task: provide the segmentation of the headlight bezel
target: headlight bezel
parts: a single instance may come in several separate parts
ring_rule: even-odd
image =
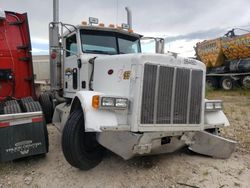
[[[98,99],[99,101],[98,106],[93,106],[94,108],[103,109],[119,110],[123,110],[128,109],[129,103],[129,102],[128,98],[116,96],[99,96]],[[94,99],[93,97],[92,101]]]
[[[208,100],[206,101],[205,102],[205,111],[218,111],[223,110],[223,101],[221,100]]]

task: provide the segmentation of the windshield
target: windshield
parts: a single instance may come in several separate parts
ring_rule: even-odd
[[[139,38],[116,33],[113,32],[103,31],[83,30],[82,29],[80,33],[81,35],[82,51],[85,53],[106,54],[112,55],[117,54],[141,53]]]

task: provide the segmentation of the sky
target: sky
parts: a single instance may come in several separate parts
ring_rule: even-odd
[[[126,23],[126,12],[124,8],[127,5],[132,11],[132,20],[134,32],[139,33],[145,36],[157,37],[161,37],[165,38],[165,51],[170,51],[178,53],[182,56],[186,56],[190,57],[194,56],[194,52],[193,48],[197,42],[223,36],[229,30],[233,28],[240,28],[250,30],[250,13],[249,9],[250,5],[250,0],[237,0],[233,1],[223,0],[104,0],[60,0],[60,21],[76,25],[88,20],[88,17],[97,17],[100,21],[107,25],[111,23],[117,24]],[[52,19],[52,10],[53,0],[0,0],[0,9],[22,13],[27,11],[28,15],[32,44],[32,54],[48,54],[48,24]]]

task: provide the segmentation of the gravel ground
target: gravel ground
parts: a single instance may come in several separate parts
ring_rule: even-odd
[[[89,171],[81,171],[70,166],[64,159],[60,146],[60,134],[54,126],[48,124],[50,140],[50,151],[45,158],[32,158],[20,160],[18,162],[4,163],[0,163],[0,188],[7,187],[32,187],[36,188],[45,187],[135,187],[143,188],[152,187],[170,187],[174,188],[179,187],[207,187],[211,188],[240,187],[250,187],[250,145],[250,96],[248,92],[232,92],[228,93],[218,91],[209,93],[208,99],[223,98],[225,111],[232,125],[229,128],[222,130],[221,134],[226,137],[234,139],[239,142],[236,151],[229,159],[225,160],[215,159],[191,153],[186,150],[182,150],[175,153],[141,158],[136,158],[126,161],[115,155],[110,152],[106,156],[100,165]]]

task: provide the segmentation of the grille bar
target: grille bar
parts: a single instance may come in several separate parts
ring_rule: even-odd
[[[189,85],[189,74],[190,70],[188,69],[182,69],[178,68],[177,70],[176,79],[176,84],[174,106],[174,112],[173,123],[176,124],[185,124],[187,120],[186,116],[187,112],[188,91]]]
[[[197,114],[201,114],[201,110],[202,92],[202,84],[203,72],[200,70],[193,70],[192,76],[191,93],[190,106],[189,123],[192,124],[199,124],[201,120],[201,116]]]
[[[203,70],[194,70],[183,68],[173,67],[169,67],[156,65],[146,64],[144,68],[144,75],[142,95],[141,116],[141,124],[199,124],[201,120],[202,86],[203,74]]]
[[[173,82],[174,68],[165,67],[161,67],[159,73],[160,71],[159,78],[160,76],[158,87],[159,85],[158,93],[158,97],[157,104],[158,102],[157,108],[157,112],[156,119],[157,119],[156,123],[159,124],[169,124],[171,121],[171,104],[172,98]],[[166,84],[167,81],[170,84]]]
[[[146,64],[144,68],[144,74],[143,91],[142,98],[143,98],[142,102],[141,115],[141,123],[144,124],[151,124],[153,123],[154,115],[154,106],[155,92],[156,80],[157,70],[157,66],[153,65],[154,66]]]

